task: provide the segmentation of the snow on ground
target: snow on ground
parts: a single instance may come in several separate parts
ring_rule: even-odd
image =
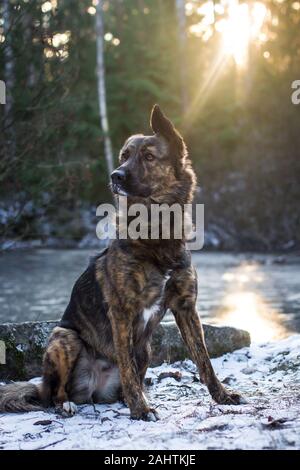
[[[155,423],[129,420],[129,410],[121,403],[110,405],[96,405],[95,410],[89,405],[81,406],[77,415],[71,418],[63,418],[53,412],[33,412],[25,414],[0,414],[0,449],[144,449],[154,450],[179,449],[300,449],[300,334],[277,342],[251,346],[213,360],[213,364],[220,379],[230,387],[241,392],[247,400],[249,404],[238,406],[222,406],[212,402],[205,387],[198,381],[194,364],[188,360],[170,365],[164,365],[148,370],[148,393],[151,404],[158,409],[161,420]],[[178,371],[182,377],[171,378],[167,374]]]

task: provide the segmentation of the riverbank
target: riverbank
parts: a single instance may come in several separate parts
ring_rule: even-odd
[[[160,415],[160,421],[154,423],[130,421],[128,409],[120,403],[109,405],[96,405],[95,410],[89,405],[80,406],[77,415],[71,418],[63,418],[52,411],[21,414],[0,414],[0,449],[147,449],[151,450],[176,449],[300,449],[300,335],[295,335],[283,340],[259,345],[255,344],[213,360],[214,367],[220,379],[227,386],[240,391],[249,403],[245,405],[232,407],[213,403],[205,387],[198,381],[194,364],[190,361],[164,365],[148,370],[148,393],[151,404],[156,407]],[[171,372],[178,372],[175,379],[166,375]]]
[[[96,227],[100,219],[96,214],[97,207],[85,201],[80,200],[59,202],[53,201],[50,194],[43,192],[40,196],[39,201],[29,200],[22,194],[16,199],[0,200],[0,251],[37,248],[74,249],[86,248],[91,249],[99,249],[107,244],[96,237]],[[268,239],[255,225],[247,230],[235,223],[233,218],[225,218],[211,210],[209,205],[205,205],[205,223],[204,246],[205,250],[224,251],[244,251],[268,253],[275,252],[283,254],[300,252],[300,245],[297,237],[283,236],[279,228],[279,233],[274,229],[272,235]],[[195,203],[204,204],[204,200],[197,194],[195,198]]]

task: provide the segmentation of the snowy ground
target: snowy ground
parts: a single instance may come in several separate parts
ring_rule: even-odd
[[[221,380],[232,388],[240,391],[248,401],[247,405],[233,407],[218,405],[212,402],[204,386],[198,382],[194,364],[190,361],[149,369],[147,376],[151,383],[148,388],[150,402],[160,413],[160,421],[155,423],[130,421],[128,409],[119,403],[112,405],[96,405],[96,412],[88,405],[80,407],[77,415],[71,418],[63,418],[51,412],[34,412],[26,414],[0,414],[0,449],[159,449],[300,449],[300,334],[281,341],[260,345],[254,345],[213,360],[213,364]],[[169,372],[179,372],[175,378],[169,377]]]

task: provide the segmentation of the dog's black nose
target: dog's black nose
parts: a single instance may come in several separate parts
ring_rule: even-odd
[[[124,170],[122,169],[115,169],[111,175],[111,179],[113,184],[115,184],[119,185],[123,183],[125,183],[124,182],[126,178],[126,174]]]

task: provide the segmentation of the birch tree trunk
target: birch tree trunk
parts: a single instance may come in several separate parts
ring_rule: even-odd
[[[98,98],[101,126],[104,136],[104,151],[105,155],[108,178],[110,182],[110,176],[113,170],[113,158],[112,145],[109,133],[109,127],[107,113],[106,91],[105,82],[104,46],[104,34],[102,0],[99,0],[96,9],[96,34],[97,56],[97,69],[98,91]]]
[[[12,45],[11,20],[11,8],[9,0],[3,0],[3,18],[4,22],[3,26],[5,39],[4,52],[4,79],[6,87],[6,103],[4,106],[4,125],[6,137],[6,148],[7,158],[11,160],[15,157],[15,134],[13,126],[13,94],[12,94],[15,83],[15,63]]]
[[[185,4],[185,0],[176,0],[176,8],[178,23],[178,29],[179,51],[179,63],[180,75],[181,97],[181,102],[183,114],[187,112],[188,103],[187,82],[187,78],[186,59],[185,61],[186,53],[186,23]]]

